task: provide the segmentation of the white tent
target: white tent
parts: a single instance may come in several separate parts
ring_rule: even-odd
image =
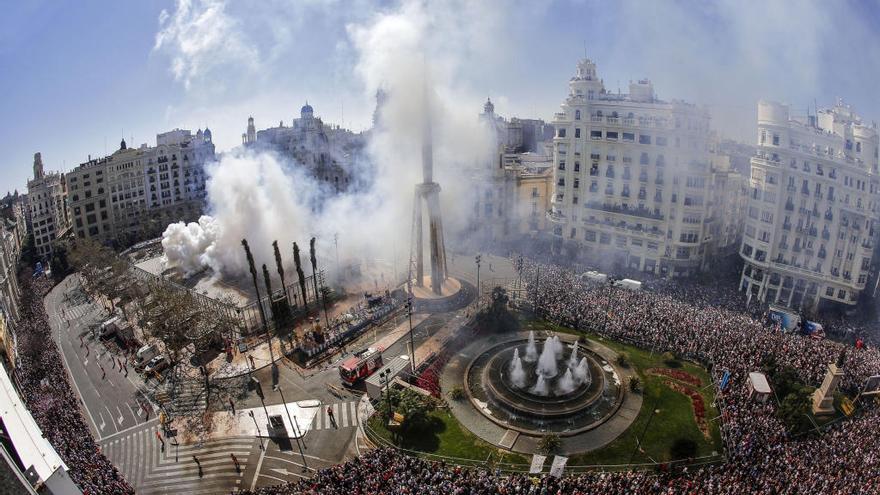
[[[769,397],[772,391],[765,375],[759,372],[749,372],[749,398],[755,398],[764,403]]]

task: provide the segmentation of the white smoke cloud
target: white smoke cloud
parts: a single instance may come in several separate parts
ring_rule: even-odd
[[[382,109],[382,125],[370,132],[368,147],[368,168],[374,176],[365,179],[370,186],[364,190],[338,195],[327,191],[298,165],[270,153],[238,150],[222,156],[218,163],[207,168],[209,215],[196,224],[170,226],[162,237],[168,263],[192,272],[197,266],[210,266],[215,272],[233,276],[245,274],[248,269],[240,241],[247,238],[257,264],[275,265],[271,241],[278,240],[285,263],[292,264],[291,245],[296,240],[308,257],[308,239],[315,235],[319,241],[319,257],[328,258],[334,237],[338,233],[341,261],[370,259],[405,260],[409,251],[414,185],[421,181],[421,153],[425,117],[432,115],[435,179],[441,184],[447,242],[470,210],[469,195],[473,186],[468,171],[487,164],[492,141],[487,129],[476,119],[482,97],[460,83],[461,61],[491,45],[481,19],[467,1],[433,9],[420,2],[404,2],[399,8],[372,16],[363,23],[349,24],[348,30],[357,59],[354,72],[362,84],[364,99],[372,100],[380,87],[389,95]]]

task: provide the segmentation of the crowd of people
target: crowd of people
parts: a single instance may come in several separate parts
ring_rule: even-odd
[[[21,316],[16,325],[20,363],[15,372],[26,405],[45,436],[67,465],[71,478],[85,495],[109,494],[120,495],[135,493],[133,489],[113,464],[102,454],[81,414],[78,399],[72,390],[58,348],[54,345],[46,312],[43,305],[43,297],[51,289],[52,281],[43,276],[34,279],[20,277],[22,287]]]
[[[250,492],[263,495],[296,494],[564,494],[685,493],[732,494],[749,493],[792,494],[796,493],[859,494],[880,493],[880,411],[871,399],[859,401],[856,413],[848,420],[831,423],[821,434],[791,435],[778,417],[774,399],[764,403],[748,399],[747,373],[759,370],[769,357],[781,366],[794,368],[803,382],[817,387],[830,364],[842,357],[844,375],[839,387],[850,394],[858,392],[869,376],[880,374],[880,352],[869,346],[857,348],[828,340],[816,340],[781,331],[761,317],[742,310],[743,303],[727,293],[700,290],[681,285],[660,284],[649,291],[634,291],[586,281],[572,270],[524,261],[523,278],[529,282],[527,293],[538,312],[551,321],[581,329],[588,328],[606,337],[705,363],[718,384],[725,372],[731,373],[728,387],[718,396],[727,461],[719,464],[662,471],[592,472],[561,477],[504,474],[486,469],[465,468],[413,458],[389,449],[374,450],[346,463],[321,470],[311,479]]]

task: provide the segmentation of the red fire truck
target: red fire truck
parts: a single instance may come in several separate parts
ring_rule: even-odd
[[[382,353],[382,349],[371,347],[354,353],[354,355],[345,360],[338,368],[343,385],[351,386],[364,379],[383,366]]]

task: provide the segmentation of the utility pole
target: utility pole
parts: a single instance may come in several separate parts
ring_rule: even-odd
[[[480,253],[475,256],[475,261],[477,269],[476,279],[477,297],[477,306],[479,309],[481,300],[480,281],[480,275],[481,257]]]
[[[413,376],[415,376],[416,370],[416,365],[414,351],[414,339],[413,334],[412,319],[413,299],[410,295],[407,300],[406,306],[409,322],[410,352],[411,350],[411,369]]]
[[[299,436],[297,436],[300,432],[297,423],[296,428],[296,434],[294,438],[299,449],[301,456],[303,464],[303,472],[307,472],[308,468],[304,454],[302,446],[300,442]],[[288,419],[292,427],[293,427],[295,423],[291,418],[287,404],[282,392],[281,387],[278,387],[278,391],[281,396]],[[289,442],[289,435],[288,440]]]

